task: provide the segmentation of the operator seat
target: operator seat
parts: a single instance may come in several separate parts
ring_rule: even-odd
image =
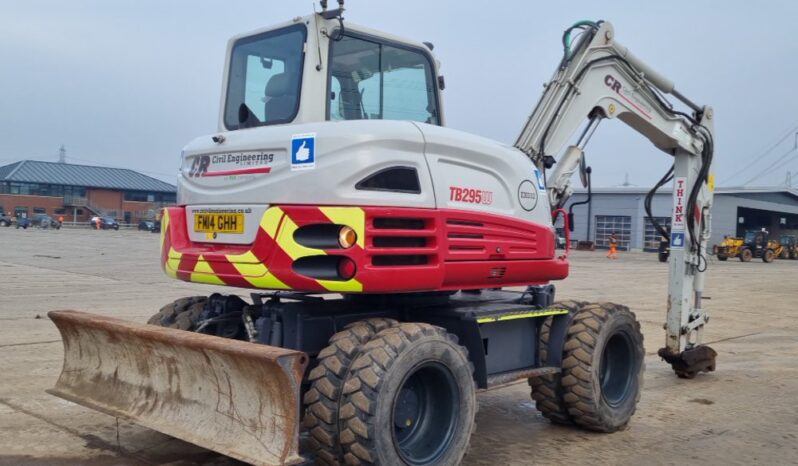
[[[265,122],[288,120],[292,117],[296,106],[297,95],[296,82],[292,75],[288,73],[281,73],[272,76],[266,84],[264,92],[265,96],[264,105]]]

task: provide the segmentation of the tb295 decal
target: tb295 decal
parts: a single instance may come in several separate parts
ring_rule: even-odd
[[[450,186],[450,201],[478,204],[490,205],[493,201],[493,195],[492,191],[482,190],[471,188]]]

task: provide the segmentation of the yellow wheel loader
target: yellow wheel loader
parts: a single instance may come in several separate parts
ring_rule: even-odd
[[[743,238],[725,236],[719,245],[715,245],[713,249],[718,260],[725,261],[729,258],[738,257],[744,244]]]

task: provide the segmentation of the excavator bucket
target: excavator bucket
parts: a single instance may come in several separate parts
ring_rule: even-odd
[[[251,464],[262,465],[296,464],[303,460],[298,453],[300,410],[300,387],[308,357],[302,352],[195,333],[128,322],[117,319],[75,311],[53,311],[48,314],[62,335],[65,353],[63,370],[55,386],[48,393],[96,410],[133,421],[141,425]]]

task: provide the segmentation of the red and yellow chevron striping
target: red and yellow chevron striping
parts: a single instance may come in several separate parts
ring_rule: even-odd
[[[490,214],[457,210],[390,207],[346,207],[275,205],[264,211],[253,244],[246,245],[191,241],[187,231],[194,222],[188,222],[185,207],[165,208],[162,218],[161,263],[167,275],[184,281],[249,288],[306,292],[385,293],[451,290],[541,284],[567,276],[568,266],[566,259],[554,257],[554,237],[551,227]],[[323,225],[348,226],[356,232],[356,242],[349,248],[338,247],[337,242],[324,248],[312,247],[296,240],[299,230],[307,231]],[[353,275],[341,274],[339,267],[344,262]],[[333,227],[324,231],[340,231]]]

